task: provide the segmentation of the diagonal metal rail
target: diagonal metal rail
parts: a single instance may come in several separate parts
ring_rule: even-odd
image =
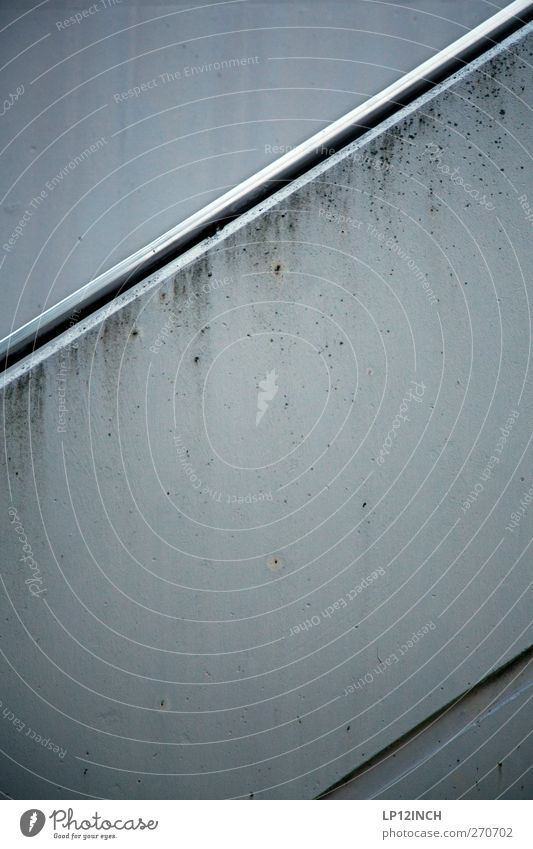
[[[503,9],[368,100],[258,172],[109,270],[101,274],[0,341],[0,364],[5,368],[28,354],[65,329],[75,312],[78,320],[97,309],[221,227],[312,167],[360,136],[490,48],[533,18],[533,0],[516,0]]]

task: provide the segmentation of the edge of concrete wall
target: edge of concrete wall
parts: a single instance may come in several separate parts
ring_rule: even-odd
[[[157,287],[162,281],[184,269],[214,248],[314,180],[327,172],[381,135],[386,134],[393,128],[431,102],[460,81],[467,78],[503,53],[512,52],[512,47],[533,30],[533,21],[520,29],[435,87],[429,92],[419,97],[407,106],[399,108],[398,112],[295,180],[291,182],[235,220],[222,227],[216,235],[207,238],[159,270],[114,299],[111,303],[97,310],[90,316],[61,334],[6,370],[0,377],[0,390],[65,346],[69,345],[98,326],[109,317]]]

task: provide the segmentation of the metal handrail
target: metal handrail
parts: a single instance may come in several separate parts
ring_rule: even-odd
[[[250,208],[288,182],[358,137],[397,110],[491,47],[495,43],[528,21],[533,10],[533,0],[517,0],[360,105],[284,155],[109,270],[101,274],[0,341],[0,360],[5,368],[65,329],[73,313],[82,317],[164,265],[230,220]]]

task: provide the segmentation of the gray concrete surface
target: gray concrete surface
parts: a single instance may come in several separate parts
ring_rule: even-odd
[[[528,653],[482,684],[474,687],[380,756],[360,769],[356,774],[323,797],[329,800],[364,799],[490,799],[531,799],[531,785],[528,775],[531,769],[531,748],[527,741],[531,735],[531,705],[533,682],[532,653]],[[389,822],[388,827],[397,828],[399,823]],[[514,746],[509,749],[509,740],[514,741]]]
[[[313,798],[531,645],[531,378],[530,364],[531,136],[531,26],[485,58],[183,257],[5,374],[3,381],[3,432],[7,478],[0,511],[4,553],[1,606],[1,791],[17,798]],[[510,724],[499,742],[500,758],[517,744]]]
[[[0,339],[174,225],[299,142],[348,111],[506,4],[479,0],[412,0],[408,3],[377,0],[313,0],[134,2],[127,0],[43,0],[5,0],[0,6],[1,80],[4,103],[0,125],[0,273],[2,281]]]

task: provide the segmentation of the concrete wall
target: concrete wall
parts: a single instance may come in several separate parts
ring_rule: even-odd
[[[9,109],[0,108],[0,269],[3,277],[0,339],[154,239],[279,156],[285,147],[295,146],[371,96],[497,11],[496,4],[478,0],[432,0],[369,2],[362,0],[120,0],[2,0],[0,7],[0,36],[4,50],[0,78],[3,102],[10,92],[16,98]]]
[[[313,798],[531,645],[531,433],[530,312],[527,276],[530,263],[532,187],[530,161],[531,40],[530,27],[414,105],[112,304],[5,374],[3,388],[3,433],[7,479],[0,513],[3,537],[1,617],[1,791],[13,797]],[[517,739],[506,725],[502,746],[512,751]]]

